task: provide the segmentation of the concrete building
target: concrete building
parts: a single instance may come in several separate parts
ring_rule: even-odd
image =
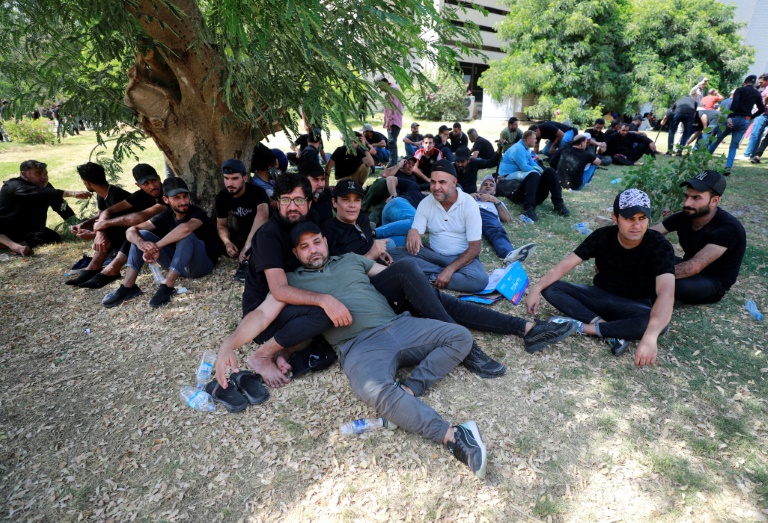
[[[765,0],[722,0],[723,3],[730,4],[734,4],[736,7],[735,19],[748,25],[741,31],[745,38],[745,43],[751,45],[756,49],[755,62],[750,68],[750,73],[758,76],[768,72],[768,11]]]

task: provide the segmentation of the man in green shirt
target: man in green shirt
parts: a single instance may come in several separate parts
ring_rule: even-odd
[[[499,145],[502,146],[502,153],[520,140],[522,136],[522,132],[518,127],[519,123],[517,118],[513,116],[509,119],[507,128],[501,131],[500,136]]]

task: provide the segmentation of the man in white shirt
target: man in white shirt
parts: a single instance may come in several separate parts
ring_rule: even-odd
[[[472,293],[482,291],[488,283],[488,275],[478,257],[480,252],[482,236],[482,222],[477,202],[458,187],[456,172],[452,164],[446,160],[440,160],[433,165],[430,177],[430,187],[431,197],[427,197],[419,204],[412,226],[407,235],[406,244],[407,252],[416,257],[419,265],[435,286],[461,292]],[[422,241],[422,237],[427,231],[430,235],[430,241],[426,246]]]

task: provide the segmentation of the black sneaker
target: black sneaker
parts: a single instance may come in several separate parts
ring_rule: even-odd
[[[248,266],[249,261],[245,261],[240,263],[238,268],[233,277],[233,281],[234,280],[242,282],[245,282]]]
[[[504,365],[492,359],[486,354],[473,342],[471,350],[462,363],[469,371],[483,378],[493,378],[503,376],[507,370]]]
[[[100,272],[94,276],[90,279],[84,283],[80,285],[81,288],[85,288],[96,289],[101,288],[116,280],[120,279],[120,274],[112,276],[104,274]]]
[[[79,287],[80,286],[91,279],[95,274],[99,273],[99,269],[91,270],[81,269],[79,275],[76,277],[65,281],[65,285],[75,286]]]
[[[609,345],[611,351],[614,356],[620,356],[626,352],[630,344],[626,340],[617,338],[605,338],[604,342]]]
[[[578,322],[572,321],[573,322],[552,323],[536,320],[534,327],[523,337],[526,352],[531,353],[537,352],[545,348],[547,345],[561,341],[575,332],[578,328]]]
[[[126,287],[121,284],[119,288],[115,291],[108,293],[102,301],[103,306],[107,308],[115,307],[126,301],[130,300],[142,294],[143,293],[137,284],[131,287]]]
[[[730,168],[726,168],[722,173],[723,176],[727,176],[726,177],[731,175],[731,170]]]
[[[534,208],[528,208],[523,211],[524,215],[530,219],[535,222],[539,220]]]
[[[757,156],[753,156],[750,158],[750,162],[754,164],[759,164],[761,159],[761,158]]]
[[[476,423],[474,421],[470,421],[454,427],[454,441],[449,441],[447,447],[455,458],[469,467],[475,475],[482,479],[486,477],[487,457],[486,447],[481,439]]]
[[[554,209],[557,214],[562,217],[566,217],[570,216],[570,213],[563,202],[559,204],[554,206]]]
[[[164,283],[161,284],[159,284],[158,288],[155,294],[149,302],[149,305],[154,308],[157,308],[169,302],[171,297],[175,292],[175,287],[169,287]]]

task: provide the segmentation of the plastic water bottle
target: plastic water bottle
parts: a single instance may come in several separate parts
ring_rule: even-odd
[[[622,182],[622,178],[615,178],[617,179],[613,179],[610,183],[616,185]]]
[[[189,385],[185,385],[181,391],[181,398],[187,405],[195,410],[203,412],[214,412],[216,407],[210,395],[206,392]]]
[[[749,300],[745,302],[745,307],[750,314],[752,318],[758,321],[763,321],[763,315],[757,308],[756,304],[754,300]]]
[[[149,266],[151,272],[154,280],[156,284],[160,284],[164,283],[165,279],[159,266],[157,263],[150,263]]]
[[[571,229],[578,230],[585,229],[589,227],[589,222],[584,221],[586,222],[580,222],[571,226]]]
[[[533,224],[534,222],[532,219],[527,216],[523,214],[521,214],[518,219],[521,222],[527,224]]]
[[[5,262],[10,260],[10,256],[7,254],[3,253],[1,254],[0,255],[0,262]]]
[[[214,351],[209,350],[204,352],[198,369],[196,375],[197,388],[202,389],[209,380],[212,374],[217,355]]]
[[[389,430],[393,430],[397,428],[395,424],[382,418],[378,418],[374,419],[370,418],[362,418],[344,423],[340,427],[340,431],[342,435],[355,434],[361,434],[377,430],[381,428],[385,428]]]

